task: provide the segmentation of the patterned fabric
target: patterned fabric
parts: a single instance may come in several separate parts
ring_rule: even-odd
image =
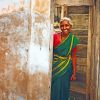
[[[54,46],[56,45],[56,47],[54,47],[53,51],[53,61],[52,72],[52,76],[51,91],[51,100],[68,100],[69,94],[70,83],[70,79],[72,74],[72,58],[71,60],[72,49],[75,48],[79,41],[76,36],[71,33],[70,33],[66,39],[61,43],[60,42],[59,33],[57,37],[57,34],[55,38],[54,36],[54,44],[55,42]]]

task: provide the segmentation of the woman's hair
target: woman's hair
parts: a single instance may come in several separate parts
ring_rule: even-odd
[[[60,23],[65,20],[68,21],[71,26],[73,26],[72,20],[71,19],[67,17],[63,17],[62,19],[61,17]]]

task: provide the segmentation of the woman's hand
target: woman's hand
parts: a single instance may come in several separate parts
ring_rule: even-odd
[[[72,73],[71,80],[75,81],[76,80],[76,76],[77,75],[73,74]]]

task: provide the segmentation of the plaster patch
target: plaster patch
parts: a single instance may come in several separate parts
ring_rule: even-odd
[[[42,47],[40,50],[40,46],[33,43],[30,43],[29,55],[28,60],[29,58],[28,63],[28,69],[31,74],[35,73],[39,71],[39,72],[43,72],[48,73],[49,71],[49,49],[45,47]]]

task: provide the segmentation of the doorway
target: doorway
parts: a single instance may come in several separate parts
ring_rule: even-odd
[[[56,2],[55,1],[54,10],[54,30],[55,32],[59,32],[59,24],[60,18],[65,17],[70,17],[72,19],[73,23],[73,28],[72,30],[75,35],[79,38],[80,42],[78,45],[77,60],[77,72],[76,77],[77,75],[77,80],[75,81],[71,81],[70,95],[70,99],[73,100],[89,100],[90,88],[90,65],[91,49],[91,37],[92,31],[91,33],[92,14],[92,10],[90,6],[88,5],[72,5],[70,6],[66,4],[61,5]]]

